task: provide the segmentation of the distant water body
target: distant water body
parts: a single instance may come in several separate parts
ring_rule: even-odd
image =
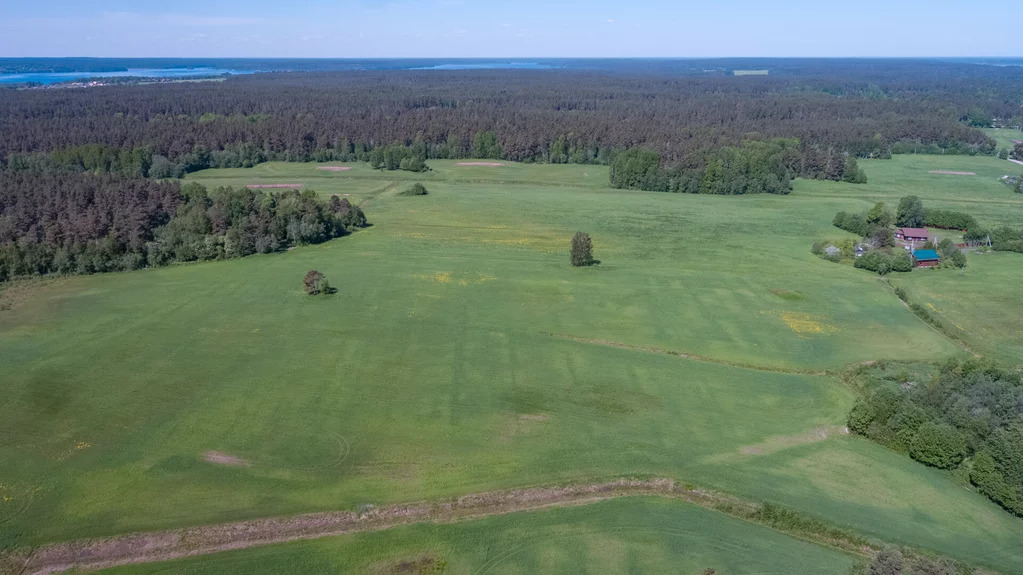
[[[172,78],[209,77],[230,74],[251,74],[257,71],[238,70],[214,68],[139,68],[117,71],[83,72],[38,72],[16,73],[0,73],[0,84],[16,84],[25,83],[52,84],[79,80],[86,81],[95,79],[133,77],[146,78]]]
[[[396,59],[364,60],[304,60],[300,59],[258,60],[220,60],[221,66],[203,66],[207,61],[176,61],[178,66],[162,68],[156,60],[151,67],[119,67],[127,60],[113,59],[48,59],[44,60],[26,59],[1,59],[0,64],[0,84],[16,84],[33,83],[46,85],[65,82],[130,77],[167,79],[247,74],[263,72],[309,71],[406,70],[487,70],[544,70],[565,67],[560,63],[545,63],[534,61],[493,61],[454,59],[444,60],[400,60]],[[12,68],[19,70],[15,72],[1,72]]]
[[[666,58],[636,59],[558,59],[554,58],[522,59],[204,59],[45,58],[0,58],[0,85],[29,83],[46,84],[93,79],[135,77],[166,79],[275,72],[433,70],[438,71],[479,70],[577,70],[634,72],[639,71],[694,75],[710,72],[726,72],[730,69],[772,68],[772,74],[799,71],[801,59],[759,59],[755,58],[707,59]],[[920,59],[960,64],[1023,67],[1023,58],[975,58],[940,58]]]
[[[514,69],[537,70],[547,70],[557,68],[557,66],[535,62],[455,62],[451,63],[444,63],[427,66],[413,67],[407,69],[414,70],[472,70],[495,69]]]

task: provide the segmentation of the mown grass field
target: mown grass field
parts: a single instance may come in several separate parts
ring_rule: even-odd
[[[958,346],[913,316],[874,275],[821,260],[808,252],[814,239],[843,236],[829,224],[834,213],[916,192],[932,207],[962,207],[985,222],[1018,221],[1023,202],[994,177],[1004,162],[983,158],[913,156],[863,163],[872,183],[862,186],[804,181],[787,197],[708,197],[608,190],[606,168],[591,166],[467,167],[436,161],[428,174],[319,171],[314,164],[268,164],[249,170],[210,170],[190,177],[211,186],[301,182],[323,194],[339,193],[363,203],[373,227],[339,240],[268,256],[29,284],[3,294],[12,309],[0,312],[0,485],[0,545],[9,546],[256,517],[453,496],[493,489],[641,474],[663,475],[797,508],[868,535],[936,550],[1011,572],[1023,572],[1023,524],[944,475],[840,430],[854,396],[833,373],[852,363],[885,358],[934,360],[959,352]],[[1020,313],[979,306],[956,271],[910,273],[897,281],[960,286],[959,310],[984,309],[963,329],[995,333]],[[474,565],[473,530],[460,526],[410,528],[400,532],[445,544]],[[1017,288],[1023,255],[998,254],[1005,265],[988,270],[972,258],[965,277],[988,272],[1006,294]],[[575,270],[568,265],[568,239],[580,228],[592,234],[600,266]],[[387,547],[387,533],[301,546],[366,545],[352,560],[369,561]],[[326,299],[304,296],[300,279],[312,267],[324,273],[340,293]],[[208,450],[243,458],[249,466],[221,466],[202,460]],[[428,197],[399,197],[396,193],[416,180],[427,184]],[[1001,334],[998,345],[1007,357],[1021,352],[1012,335]],[[979,176],[936,176],[927,170],[967,168]],[[272,550],[239,553],[240,561],[269,561]],[[499,537],[504,519],[494,519],[482,537]],[[596,517],[594,541],[611,536]],[[554,524],[565,510],[534,518]],[[281,562],[303,547],[281,547]],[[525,557],[550,556],[542,546]]]
[[[580,507],[509,515],[450,525],[420,525],[376,533],[259,548],[161,564],[126,567],[103,571],[112,575],[182,572],[201,574],[305,573],[310,574],[364,573],[379,574],[434,572],[481,575],[549,573],[686,573],[699,574],[710,568],[720,573],[846,573],[854,560],[846,555],[781,535],[774,531],[676,501],[647,498],[630,498]]]

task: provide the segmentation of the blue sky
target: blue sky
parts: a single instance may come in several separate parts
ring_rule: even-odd
[[[544,1],[488,2],[461,0],[181,0],[157,2],[146,0],[0,0],[0,56],[197,57],[658,57],[777,56],[1020,56],[1022,51],[1008,30],[997,31],[997,3],[987,13],[961,0],[859,0],[854,2],[718,0]]]

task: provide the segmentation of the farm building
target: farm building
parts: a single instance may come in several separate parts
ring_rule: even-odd
[[[895,233],[895,238],[905,241],[925,241],[929,238],[928,233],[925,229],[919,228],[898,228]]]
[[[917,250],[913,252],[913,257],[917,268],[918,267],[932,267],[938,265],[940,262],[940,257],[935,250]]]

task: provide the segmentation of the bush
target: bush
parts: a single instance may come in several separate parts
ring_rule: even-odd
[[[891,270],[895,272],[911,272],[913,269],[913,262],[909,253],[903,251],[892,256],[891,261]]]
[[[834,226],[862,237],[867,236],[870,231],[870,226],[867,221],[866,213],[856,214],[841,211],[837,213],[832,222]]]
[[[1002,506],[1018,515],[1023,515],[1023,496],[1018,489],[1009,484],[998,468],[995,460],[989,452],[985,451],[980,453],[974,458],[970,476],[971,483],[977,487],[980,492]]]
[[[866,435],[867,431],[876,418],[875,412],[871,402],[861,397],[854,405],[848,418],[848,426],[851,431],[862,435]]]
[[[321,273],[315,270],[310,270],[305,276],[303,282],[305,291],[309,295],[328,295],[334,292],[325,276]]]
[[[870,251],[857,258],[853,266],[860,269],[865,269],[876,272],[881,275],[887,275],[892,269],[892,257],[885,253],[880,251]]]
[[[578,232],[572,237],[571,248],[571,264],[576,267],[591,266],[594,262],[592,251],[592,242],[590,236],[584,232]]]
[[[943,469],[951,469],[961,463],[967,452],[967,445],[962,433],[950,425],[928,422],[919,427],[910,444],[910,456],[923,463]]]
[[[902,553],[896,548],[887,547],[879,552],[871,562],[869,570],[869,575],[901,575],[903,567],[904,559]]]
[[[429,194],[427,190],[421,183],[415,183],[414,185],[407,189],[403,191],[398,195],[402,196],[421,196]]]

